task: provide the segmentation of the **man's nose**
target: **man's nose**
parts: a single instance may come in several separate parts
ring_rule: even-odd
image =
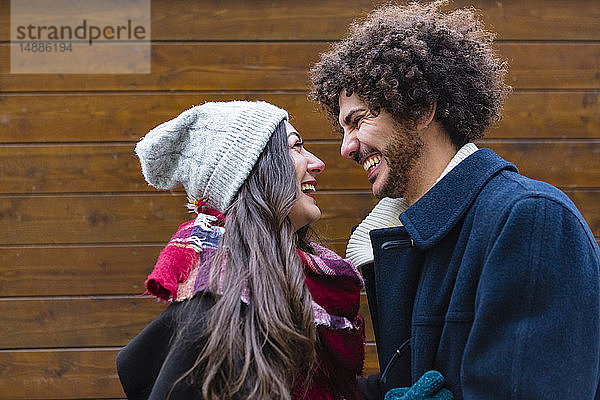
[[[356,134],[348,132],[344,132],[344,134],[341,146],[340,152],[342,156],[349,159],[353,159],[356,154],[359,150],[360,144],[356,135]]]

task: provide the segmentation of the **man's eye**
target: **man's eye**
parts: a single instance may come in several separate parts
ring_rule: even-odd
[[[294,144],[293,147],[295,148],[299,148],[303,147],[304,143],[304,141],[302,140],[300,140]]]
[[[358,127],[358,126],[360,122],[363,118],[363,116],[359,116],[353,120],[353,125],[357,127]]]

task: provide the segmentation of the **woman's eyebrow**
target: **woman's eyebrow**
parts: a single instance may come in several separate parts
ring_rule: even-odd
[[[288,137],[292,135],[293,135],[297,136],[301,141],[302,139],[299,133],[294,131],[294,132],[289,133],[288,136]]]

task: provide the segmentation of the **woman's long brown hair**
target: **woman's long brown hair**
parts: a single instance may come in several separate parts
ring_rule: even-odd
[[[205,324],[205,334],[199,340],[206,343],[192,368],[175,383],[185,380],[196,388],[203,399],[291,399],[292,385],[300,379],[308,379],[315,361],[315,328],[310,294],[306,286],[303,266],[296,252],[297,246],[310,251],[305,235],[306,229],[294,232],[288,216],[298,194],[294,164],[289,154],[285,125],[281,123],[275,131],[253,169],[226,213],[225,231],[216,254],[211,263],[211,292],[216,301],[205,319],[197,319],[190,308],[186,308],[184,325]],[[242,303],[241,298],[245,287],[249,292],[249,304]],[[216,286],[221,275],[223,292],[218,296]]]

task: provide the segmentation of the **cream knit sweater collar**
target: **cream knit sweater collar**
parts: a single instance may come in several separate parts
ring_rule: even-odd
[[[352,234],[349,240],[346,251],[346,256],[352,263],[358,267],[373,261],[373,253],[369,233],[373,229],[378,229],[403,225],[397,217],[409,207],[404,198],[398,198],[394,199],[386,197],[380,200],[374,208],[369,214],[358,226]],[[461,162],[479,149],[474,143],[468,143],[461,147],[451,160],[435,183],[434,186],[447,174]]]

